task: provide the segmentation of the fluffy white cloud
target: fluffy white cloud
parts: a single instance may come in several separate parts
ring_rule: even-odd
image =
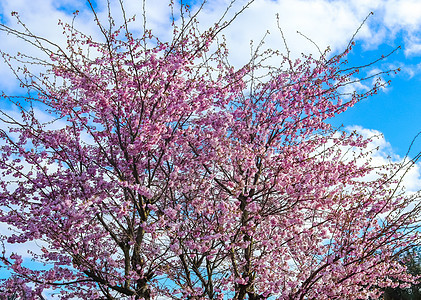
[[[405,38],[405,50],[408,55],[418,54],[421,50],[419,41],[416,37],[421,28],[421,2],[413,0],[402,0],[372,1],[358,0],[352,1],[336,0],[255,0],[224,33],[228,39],[235,65],[245,62],[250,56],[250,39],[259,42],[268,29],[271,33],[266,42],[266,46],[275,49],[283,49],[283,42],[277,26],[276,14],[279,14],[279,22],[292,52],[297,57],[302,52],[318,53],[315,46],[296,32],[298,31],[314,41],[322,50],[329,46],[336,51],[343,50],[351,37],[364,19],[371,11],[375,13],[357,35],[357,39],[362,40],[367,46],[374,47],[402,32]],[[76,26],[83,31],[98,37],[100,34],[93,21],[91,12],[82,0],[73,1],[67,0],[48,1],[42,0],[3,0],[0,4],[0,10],[3,16],[3,21],[12,26],[16,22],[9,15],[11,11],[18,11],[23,20],[34,33],[39,34],[64,45],[64,38],[57,25],[58,18],[68,23],[72,21],[71,11],[79,8],[80,14],[76,19]],[[169,0],[145,1],[147,25],[155,34],[167,40],[171,35],[171,11],[168,6]],[[200,23],[203,28],[210,26],[219,19],[231,1],[225,0],[211,0],[206,4],[200,17]],[[133,0],[125,0],[125,11],[127,18],[136,15],[137,19],[131,26],[131,30],[140,33],[143,29],[143,1]],[[7,51],[24,46],[18,43],[14,39],[2,37],[2,49]],[[122,18],[119,1],[113,0],[111,4],[111,10],[117,24],[121,24]],[[104,2],[98,1],[102,6],[97,7],[99,19],[106,25],[108,13]],[[238,0],[227,17],[231,16],[247,2],[244,0]],[[180,11],[175,6],[174,15],[177,19]],[[197,9],[197,3],[192,9]]]
[[[415,30],[419,30],[421,23],[421,2],[417,0],[391,0],[387,1],[384,1],[383,8],[385,11],[384,21],[386,26],[390,28],[405,28],[409,31]]]
[[[352,36],[365,18],[371,11],[375,13],[360,30],[356,38],[364,43],[366,47],[373,48],[386,41],[392,42],[397,33],[401,33],[405,38],[404,48],[407,54],[415,54],[416,45],[420,43],[413,41],[421,29],[421,14],[418,10],[421,5],[421,2],[408,0],[367,1],[363,0],[350,1],[344,0],[256,0],[230,27],[226,33],[228,39],[235,52],[235,57],[247,58],[249,54],[249,43],[251,39],[258,42],[267,30],[271,31],[271,36],[267,40],[266,46],[276,49],[283,49],[283,43],[277,28],[275,15],[279,14],[280,22],[291,51],[297,55],[301,53],[317,53],[313,44],[297,33],[297,31],[310,38],[323,50],[329,45],[334,51],[340,51],[344,49]],[[210,1],[209,5],[205,7],[206,18],[201,18],[206,26],[210,25],[227,5],[227,1]],[[240,7],[246,1],[239,1],[236,7]]]
[[[372,139],[367,148],[367,150],[372,152],[369,157],[372,166],[383,166],[392,163],[400,164],[402,167],[401,171],[396,176],[402,176],[401,186],[404,187],[407,193],[413,193],[421,190],[421,162],[414,163],[407,157],[402,157],[394,153],[392,146],[384,137],[380,131],[364,128],[360,126],[350,126],[345,129],[351,132],[355,131],[357,133],[361,135],[365,138],[370,138]],[[368,180],[372,179],[376,176],[374,174],[365,178]]]

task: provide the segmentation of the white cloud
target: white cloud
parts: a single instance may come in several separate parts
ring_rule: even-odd
[[[366,138],[372,138],[372,142],[369,143],[367,150],[372,151],[369,157],[371,160],[371,165],[377,167],[384,166],[393,163],[401,164],[403,166],[401,170],[398,174],[400,176],[404,176],[400,186],[404,187],[407,193],[413,193],[421,190],[421,162],[412,163],[408,157],[401,157],[394,152],[390,143],[385,139],[383,134],[379,131],[371,129],[367,129],[360,126],[350,126],[345,129],[350,132],[354,131]],[[364,179],[374,179],[375,175],[370,175]]]
[[[26,259],[30,259],[33,257],[31,253],[34,253],[40,255],[42,254],[41,247],[48,247],[48,243],[41,240],[34,240],[23,243],[10,244],[6,242],[4,243],[5,249],[5,256],[7,257],[14,253],[19,255]],[[7,224],[3,222],[0,222],[0,230],[1,234],[9,237],[14,234],[19,235],[20,231]]]
[[[361,0],[350,1],[342,0],[255,0],[223,33],[227,38],[233,65],[240,66],[250,59],[250,39],[257,45],[268,29],[271,34],[266,38],[265,47],[284,51],[284,44],[277,26],[276,16],[278,12],[280,25],[284,33],[293,57],[299,57],[301,53],[318,53],[316,46],[296,32],[298,31],[316,43],[322,51],[329,45],[333,51],[340,51],[344,49],[360,24],[372,10],[376,13],[358,33],[357,37],[367,48],[373,48],[395,37],[398,32],[403,32],[405,55],[418,55],[421,51],[421,44],[417,35],[421,29],[421,2],[413,0],[375,0],[371,1]],[[101,34],[92,18],[92,14],[84,1],[53,0],[3,0],[0,4],[0,11],[6,24],[15,27],[16,20],[10,16],[10,11],[18,11],[25,24],[35,33],[43,36],[61,45],[65,45],[65,39],[57,23],[58,19],[72,23],[72,10],[79,9],[80,13],[75,22],[76,27],[100,40]],[[168,6],[169,0],[145,1],[147,27],[165,41],[171,38],[171,12]],[[210,27],[220,18],[230,1],[224,0],[209,0],[198,20],[202,28]],[[126,17],[136,16],[136,21],[130,24],[130,29],[139,35],[143,29],[143,1],[125,0]],[[34,49],[29,49],[28,45],[9,36],[0,33],[1,49],[12,54],[19,49],[35,54],[40,54]],[[5,64],[0,64],[0,89],[13,90],[17,83]],[[119,1],[113,0],[111,4],[111,11],[117,25],[122,24],[122,16]],[[105,1],[98,1],[98,17],[106,28],[108,12]],[[238,0],[228,17],[241,8],[247,1]],[[175,6],[174,13],[175,17],[179,17],[179,8]],[[278,63],[273,59],[272,64]]]
[[[412,33],[405,38],[405,50],[404,48],[405,53],[407,56],[411,56],[420,55],[421,53],[421,39],[416,34]]]
[[[416,0],[390,0],[383,3],[382,7],[383,19],[382,21],[383,25],[390,33],[390,38],[394,38],[397,34],[401,33],[404,37],[404,43],[403,48],[406,56],[412,56],[421,54],[420,42],[417,37],[421,32],[421,2]]]
[[[413,30],[419,30],[421,23],[421,2],[417,0],[391,0],[387,1],[384,1],[383,8],[385,11],[384,21],[386,26],[390,28],[405,28],[410,31]]]
[[[270,34],[265,41],[266,48],[285,50],[282,38],[277,26],[276,14],[279,14],[279,22],[293,57],[298,57],[303,53],[310,53],[317,54],[318,50],[313,43],[306,39],[303,35],[312,40],[323,52],[329,45],[333,51],[343,51],[353,34],[370,10],[363,11],[360,7],[358,11],[346,2],[318,0],[313,1],[297,0],[287,0],[279,1],[259,0],[252,3],[230,26],[225,32],[231,52],[231,57],[235,65],[245,63],[250,56],[250,39],[257,45],[268,29]],[[226,6],[226,1],[212,1],[212,3],[205,7],[204,12],[200,19],[203,28],[209,26],[219,17]],[[360,38],[370,35],[368,28],[363,28],[359,34]],[[242,6],[237,5],[237,9]]]

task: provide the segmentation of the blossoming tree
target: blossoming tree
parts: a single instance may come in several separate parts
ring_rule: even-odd
[[[97,41],[68,25],[62,25],[68,41],[66,49],[38,36],[1,25],[1,30],[27,40],[47,55],[47,59],[2,54],[6,62],[18,61],[21,67],[15,70],[22,87],[28,90],[27,96],[13,97],[2,95],[3,101],[9,100],[19,108],[19,116],[3,110],[1,137],[0,221],[9,225],[16,233],[2,237],[5,248],[0,260],[12,275],[1,282],[0,297],[43,298],[43,291],[53,289],[64,299],[285,299],[364,299],[377,295],[380,288],[412,280],[395,258],[416,242],[418,205],[414,196],[408,197],[399,192],[398,177],[393,176],[402,166],[372,167],[368,160],[367,140],[356,134],[332,129],[327,120],[346,110],[362,99],[377,92],[383,83],[378,81],[368,92],[343,95],[343,88],[358,79],[358,68],[350,68],[343,62],[353,43],[340,55],[303,56],[299,61],[273,52],[256,53],[245,67],[235,69],[229,63],[226,47],[216,39],[231,20],[219,22],[203,33],[196,28],[196,14],[175,26],[171,42],[162,42],[147,31],[138,38],[128,31],[128,19],[121,27],[106,29],[92,11],[104,40]],[[20,254],[7,252],[7,245],[36,240],[40,245],[40,252],[29,253],[34,260],[46,264],[41,268],[31,268]],[[264,69],[263,62],[269,56],[277,56],[282,66]],[[31,63],[46,66],[46,72],[38,76],[30,72]],[[52,118],[43,123],[36,112],[44,108]],[[344,153],[353,147],[355,156]],[[264,79],[256,75],[266,71]]]

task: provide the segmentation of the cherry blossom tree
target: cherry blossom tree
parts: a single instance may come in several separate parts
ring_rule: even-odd
[[[109,26],[100,22],[93,7],[92,12],[104,39],[96,40],[67,24],[62,24],[67,40],[67,48],[33,34],[23,25],[22,31],[2,25],[1,30],[25,40],[43,52],[45,57],[2,55],[15,73],[27,96],[2,96],[3,101],[10,101],[16,109],[2,111],[0,217],[15,233],[3,236],[2,262],[12,275],[0,283],[1,298],[42,299],[48,289],[64,299],[365,299],[379,295],[382,288],[413,280],[396,258],[418,242],[418,195],[405,196],[400,188],[401,175],[408,165],[371,166],[369,141],[354,133],[332,128],[327,121],[388,84],[378,80],[369,91],[346,94],[347,87],[370,78],[359,75],[360,68],[348,66],[345,59],[354,44],[352,40],[344,52],[333,56],[328,50],[316,58],[307,54],[295,60],[274,50],[255,51],[247,64],[240,68],[231,67],[221,33],[235,19],[222,19],[206,31],[200,31],[197,25],[200,9],[195,15],[183,6],[182,21],[174,21],[172,41],[163,42],[146,29],[140,37],[129,32],[130,19],[126,19],[121,27],[116,27],[110,15]],[[27,254],[44,267],[31,267],[20,253],[8,253],[7,246],[36,240],[41,249]],[[264,65],[269,57],[278,59],[279,67]],[[30,71],[35,64],[46,68],[40,75]],[[50,118],[39,116],[44,108]]]

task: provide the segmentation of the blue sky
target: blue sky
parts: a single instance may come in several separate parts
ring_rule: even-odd
[[[374,96],[364,100],[351,109],[332,120],[332,123],[338,126],[343,123],[345,126],[354,125],[359,125],[368,129],[378,130],[384,134],[385,138],[391,145],[393,151],[401,156],[405,155],[412,140],[421,130],[421,78],[419,72],[421,57],[420,55],[405,55],[404,49],[400,49],[382,63],[378,64],[380,68],[388,69],[389,65],[399,66],[401,70],[396,76],[385,76],[385,79],[391,78],[391,85],[384,91]],[[349,59],[351,64],[353,63],[357,64],[372,60],[382,54],[390,51],[397,45],[404,47],[405,43],[402,37],[398,36],[395,40],[389,42],[381,45],[376,49],[364,50],[359,43],[356,48],[350,55]],[[410,154],[413,155],[417,152],[421,151],[421,141],[418,141]]]

